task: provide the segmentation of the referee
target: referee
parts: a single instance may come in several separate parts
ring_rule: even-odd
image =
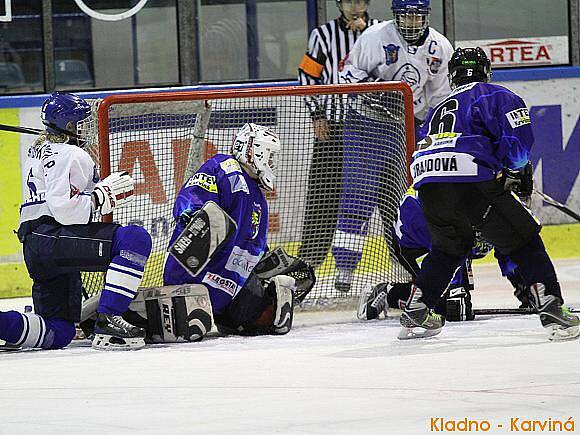
[[[311,114],[315,138],[313,153],[309,176],[306,207],[302,233],[302,242],[298,256],[317,268],[323,263],[331,246],[336,227],[341,188],[343,150],[342,135],[343,114],[342,100],[339,96],[322,96],[306,97],[306,103]],[[299,81],[303,85],[328,84],[338,84],[341,65],[357,38],[371,25],[378,23],[378,19],[370,19],[367,12],[369,0],[336,0],[341,16],[318,27],[311,32],[308,43],[308,49],[301,62],[298,72]]]

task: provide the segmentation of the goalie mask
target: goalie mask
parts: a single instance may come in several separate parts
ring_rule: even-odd
[[[488,83],[491,79],[491,64],[485,52],[479,47],[474,48],[459,48],[455,50],[448,64],[448,76],[450,83],[452,89],[465,84],[473,82],[483,82]]]
[[[392,0],[392,9],[393,15],[397,29],[405,41],[411,44],[416,43],[425,33],[429,25],[430,7],[430,0]]]
[[[276,157],[281,148],[278,135],[264,127],[253,123],[247,123],[237,132],[232,148],[232,154],[240,163],[252,178],[258,179],[261,186],[266,190],[271,191],[274,189],[276,177]]]
[[[41,109],[41,120],[49,134],[60,135],[64,134],[69,138],[69,142],[77,145],[83,147],[86,142],[83,138],[86,138],[93,124],[93,118],[91,114],[91,107],[85,100],[74,94],[66,93],[54,92],[44,103]]]

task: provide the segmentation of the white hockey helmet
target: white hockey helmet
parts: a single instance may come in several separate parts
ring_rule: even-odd
[[[277,134],[265,127],[252,123],[246,123],[238,132],[235,137],[232,147],[232,154],[240,163],[249,174],[253,178],[257,179],[263,188],[269,191],[274,189],[276,178],[276,167],[277,153],[281,150],[280,140]]]

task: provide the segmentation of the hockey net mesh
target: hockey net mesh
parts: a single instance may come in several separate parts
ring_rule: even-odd
[[[172,208],[177,193],[189,176],[206,160],[217,153],[229,154],[233,136],[244,123],[251,122],[269,127],[280,136],[282,147],[278,160],[276,190],[267,196],[269,207],[269,226],[268,243],[270,247],[283,246],[290,255],[298,255],[316,268],[317,284],[304,303],[346,299],[358,295],[363,288],[385,281],[406,281],[409,277],[388,251],[399,202],[407,187],[408,129],[412,129],[412,108],[405,107],[404,85],[388,83],[379,91],[376,84],[349,86],[345,88],[323,86],[309,87],[277,88],[215,94],[190,92],[168,98],[166,94],[140,94],[109,105],[94,103],[95,110],[99,113],[100,152],[96,146],[91,147],[103,177],[111,172],[125,170],[131,173],[135,181],[136,199],[130,206],[114,211],[113,221],[124,225],[135,224],[145,227],[153,238],[153,251],[146,267],[142,287],[161,286],[167,246],[174,227]],[[313,104],[332,112],[325,137],[316,140],[311,113]],[[93,294],[103,286],[103,274],[88,273],[83,278],[86,294]],[[351,284],[347,292],[338,290],[335,280],[340,271],[339,282]]]

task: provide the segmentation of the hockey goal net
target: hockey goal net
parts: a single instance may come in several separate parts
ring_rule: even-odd
[[[93,102],[98,122],[91,141],[100,145],[91,147],[103,178],[113,171],[129,170],[135,181],[136,200],[128,207],[115,211],[112,220],[123,225],[137,224],[146,228],[153,238],[153,253],[146,267],[143,287],[160,286],[168,241],[174,228],[172,209],[176,195],[182,185],[204,161],[217,153],[228,154],[236,131],[246,122],[268,126],[281,137],[282,149],[278,161],[276,190],[267,196],[269,207],[269,247],[282,246],[292,255],[298,255],[316,267],[317,283],[306,303],[334,300],[358,295],[363,288],[387,280],[407,280],[406,272],[389,253],[389,243],[398,205],[408,183],[408,162],[414,144],[412,97],[411,89],[401,81],[352,85],[304,86],[231,89],[115,95]],[[90,295],[101,288],[103,277],[97,274],[85,274],[84,288]],[[313,122],[312,114],[315,109],[319,120],[329,118],[329,122]]]

